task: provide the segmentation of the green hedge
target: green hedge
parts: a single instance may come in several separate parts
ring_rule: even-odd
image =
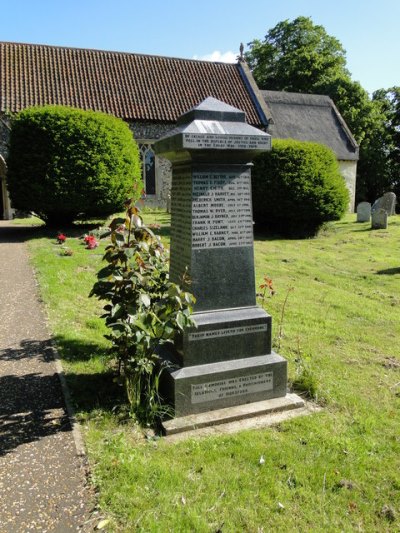
[[[102,216],[108,215],[123,208],[123,202],[128,197],[139,196],[141,189],[141,169],[138,149],[127,124],[121,120],[103,113],[91,111],[85,111],[63,106],[46,106],[26,109],[19,113],[13,121],[12,125],[8,163],[8,184],[13,207],[23,211],[34,212],[49,223],[70,222],[76,218]]]
[[[343,178],[340,174],[338,165],[334,153],[326,146],[315,143],[290,140],[273,140],[272,150],[261,155],[254,161],[253,178],[253,200],[254,218],[257,225],[267,228],[287,236],[307,236],[315,234],[324,222],[340,219],[348,208],[349,195]]]

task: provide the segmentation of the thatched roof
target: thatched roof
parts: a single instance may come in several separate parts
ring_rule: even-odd
[[[326,145],[332,149],[339,160],[359,160],[358,146],[349,129],[332,101],[328,96],[263,90],[261,93],[272,115],[274,124],[268,131],[274,138],[285,139],[290,138],[321,143]]]

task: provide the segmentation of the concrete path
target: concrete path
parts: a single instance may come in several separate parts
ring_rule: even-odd
[[[78,456],[73,434],[66,411],[62,390],[42,307],[39,301],[35,279],[30,265],[25,241],[33,229],[12,226],[8,221],[0,221],[0,533],[92,531],[93,526],[89,525],[90,496],[86,485],[83,458]]]

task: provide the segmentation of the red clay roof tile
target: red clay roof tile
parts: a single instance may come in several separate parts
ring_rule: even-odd
[[[249,123],[257,126],[263,123],[242,78],[239,65],[126,53],[39,45],[1,42],[0,47],[0,111],[17,112],[26,107],[37,105],[58,104],[103,111],[131,121],[175,122],[177,118],[210,95],[244,111]]]

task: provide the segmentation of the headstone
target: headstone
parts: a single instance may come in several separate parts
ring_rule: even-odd
[[[382,197],[379,197],[378,199],[374,201],[371,207],[371,214],[375,211],[380,208],[380,204],[381,200]]]
[[[379,208],[372,213],[371,226],[372,229],[386,229],[387,227],[387,223],[388,215],[386,210],[384,209]]]
[[[396,195],[392,192],[388,192],[381,197],[376,200],[372,206],[371,212],[373,212],[381,208],[386,210],[389,217],[395,214],[396,199]]]
[[[357,222],[369,222],[371,217],[371,204],[368,202],[362,202],[357,205]]]
[[[396,199],[396,194],[393,192],[388,192],[383,195],[381,199],[380,207],[386,210],[388,214],[388,216],[391,216],[395,214]]]
[[[250,163],[255,156],[271,148],[271,136],[248,125],[243,112],[213,98],[208,98],[180,118],[176,129],[155,144],[155,152],[172,161],[170,279],[180,283],[186,268],[191,282],[187,288],[197,297],[193,317],[197,326],[184,332],[178,345],[165,351],[164,356],[171,366],[164,374],[162,388],[173,403],[176,417],[285,396],[287,391],[287,361],[271,350],[271,317],[256,305]]]

